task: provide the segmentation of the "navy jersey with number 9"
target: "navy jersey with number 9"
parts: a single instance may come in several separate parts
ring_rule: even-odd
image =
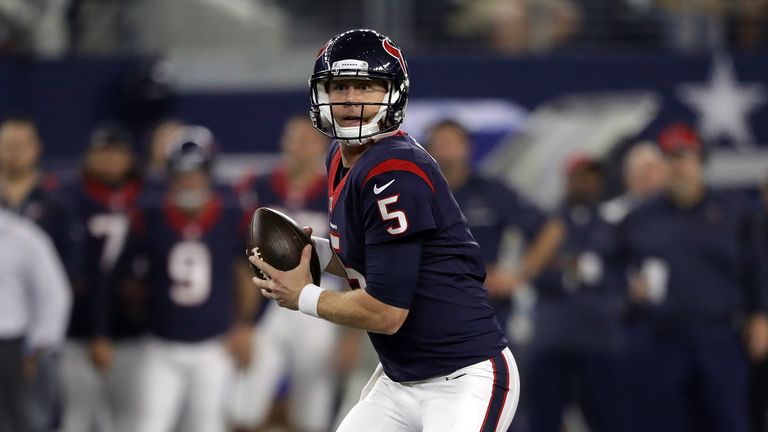
[[[142,214],[144,227],[135,236],[138,240],[136,255],[146,257],[149,266],[146,278],[148,289],[148,325],[151,333],[167,340],[187,342],[198,342],[217,336],[227,331],[234,318],[234,263],[245,248],[238,230],[242,226],[243,212],[226,193],[214,197],[205,205],[198,216],[193,218],[186,215],[169,200],[145,207]]]

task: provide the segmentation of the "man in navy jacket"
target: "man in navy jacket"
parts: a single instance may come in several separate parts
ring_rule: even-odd
[[[758,228],[754,217],[739,197],[711,190],[705,185],[703,174],[705,151],[695,132],[683,125],[674,125],[665,129],[659,137],[659,145],[669,164],[670,172],[669,183],[663,194],[644,203],[629,214],[621,227],[623,247],[630,277],[629,290],[634,320],[647,330],[648,339],[643,349],[635,348],[646,361],[637,363],[643,369],[632,372],[641,375],[647,388],[636,390],[647,397],[638,407],[638,419],[650,422],[635,424],[643,430],[666,431],[705,430],[736,432],[748,432],[747,397],[748,364],[745,349],[754,356],[765,355],[768,300],[765,278],[765,262]]]

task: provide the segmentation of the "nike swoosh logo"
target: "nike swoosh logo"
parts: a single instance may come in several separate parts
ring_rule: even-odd
[[[380,187],[379,187],[376,185],[374,185],[373,191],[375,195],[378,195],[379,194],[392,184],[396,179],[392,179],[391,181],[387,183]]]

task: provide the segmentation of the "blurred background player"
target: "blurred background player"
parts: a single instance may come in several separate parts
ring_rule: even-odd
[[[185,125],[181,120],[173,118],[169,118],[160,121],[151,132],[147,146],[147,159],[143,173],[148,183],[159,184],[166,180],[166,176],[168,148],[172,143],[179,130]]]
[[[603,167],[596,161],[584,156],[575,156],[568,162],[565,200],[553,216],[565,227],[565,234],[547,268],[534,282],[538,294],[535,312],[534,327],[528,372],[529,420],[533,432],[556,432],[561,431],[564,411],[570,401],[577,401],[591,430],[595,432],[615,431],[616,369],[621,340],[621,306],[622,278],[615,275],[615,264],[609,264],[616,251],[612,226],[601,218],[598,210],[604,191]]]
[[[621,240],[630,273],[630,297],[636,308],[636,325],[645,326],[648,337],[644,345],[633,347],[637,369],[631,372],[644,387],[634,389],[641,399],[632,408],[636,417],[628,423],[639,430],[670,431],[701,430],[744,432],[749,430],[746,396],[748,367],[745,351],[755,358],[763,358],[768,348],[766,311],[768,307],[765,282],[765,259],[760,236],[752,215],[739,196],[711,190],[704,182],[705,148],[695,132],[687,125],[677,124],[665,128],[659,136],[659,145],[669,165],[669,180],[663,194],[640,205],[628,215],[621,228]],[[746,348],[743,344],[742,330],[746,337]]]
[[[58,194],[59,182],[57,177],[43,172],[39,165],[42,154],[42,144],[35,122],[30,118],[17,116],[6,118],[0,125],[0,205],[15,213],[33,221],[43,230],[52,241],[65,270],[69,274],[75,264],[77,252],[74,248],[75,233],[71,212]],[[39,424],[53,427],[57,423],[60,391],[57,373],[59,367],[58,358],[48,356],[37,359],[39,363],[37,377],[30,391],[34,396],[27,399],[37,413],[33,417]]]
[[[236,343],[248,345],[245,351],[250,352],[250,324],[239,323],[236,309],[243,306],[236,294],[238,263],[247,266],[242,258],[245,234],[239,231],[243,215],[233,195],[214,187],[211,174],[215,143],[211,131],[199,126],[184,126],[168,150],[169,185],[158,198],[142,206],[134,235],[138,245],[131,245],[122,265],[139,255],[146,259],[147,319],[150,337],[143,351],[139,378],[139,413],[135,430],[147,432],[168,432],[176,429],[193,432],[219,432],[225,429],[223,406],[228,380],[232,371],[232,361],[227,351],[227,336],[237,337]]]
[[[73,273],[74,304],[68,331],[68,341],[62,360],[62,378],[64,407],[62,427],[63,432],[118,431],[131,431],[136,416],[135,397],[139,347],[139,337],[144,333],[144,295],[141,285],[128,283],[128,273],[116,274],[115,265],[126,243],[129,232],[130,218],[134,215],[141,186],[130,136],[117,125],[106,125],[95,130],[82,161],[81,170],[76,182],[67,189],[80,234],[77,246],[79,258]],[[110,302],[101,301],[93,296],[102,294],[107,290],[115,290]]]
[[[285,379],[288,383],[288,427],[292,430],[307,432],[319,432],[329,430],[332,419],[337,377],[336,362],[339,328],[331,323],[281,308],[270,301],[257,327],[252,366],[238,377],[237,384],[243,387],[236,405],[235,416],[241,426],[263,426],[280,385]],[[290,118],[285,125],[280,144],[282,158],[279,166],[270,172],[251,179],[241,187],[241,194],[251,208],[266,206],[286,213],[301,225],[312,227],[316,234],[327,235],[328,217],[327,178],[325,174],[324,160],[330,140],[315,129],[307,114]],[[324,275],[322,287],[339,291],[340,279]]]
[[[43,172],[39,165],[43,149],[35,122],[30,118],[18,116],[6,118],[0,125],[0,204],[13,212],[33,220],[47,233],[52,240],[67,270],[72,266],[73,243],[71,214],[54,192],[59,186],[58,178]]]
[[[0,431],[43,432],[51,430],[51,417],[41,415],[37,389],[40,371],[40,359],[46,358],[59,349],[63,343],[70,307],[70,291],[66,274],[50,240],[42,230],[30,222],[0,208]]]

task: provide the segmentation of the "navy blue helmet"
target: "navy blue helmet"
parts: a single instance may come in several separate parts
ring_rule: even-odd
[[[170,174],[200,170],[210,170],[214,156],[216,144],[215,139],[210,130],[202,126],[183,126],[176,133],[173,140],[166,149],[167,163],[168,170]]]
[[[367,143],[374,139],[392,135],[398,131],[405,115],[409,89],[409,81],[406,61],[397,45],[390,38],[373,30],[359,29],[345,32],[331,38],[319,52],[312,75],[309,81],[311,102],[310,115],[315,127],[324,134],[347,144],[356,145]],[[330,103],[327,90],[329,82],[335,78],[349,78],[381,80],[387,83],[387,92],[381,102],[373,103],[353,103],[357,106],[370,105],[379,106],[379,111],[370,122],[363,124],[362,115],[359,126],[342,127],[333,119],[334,106],[351,104],[349,103]]]

